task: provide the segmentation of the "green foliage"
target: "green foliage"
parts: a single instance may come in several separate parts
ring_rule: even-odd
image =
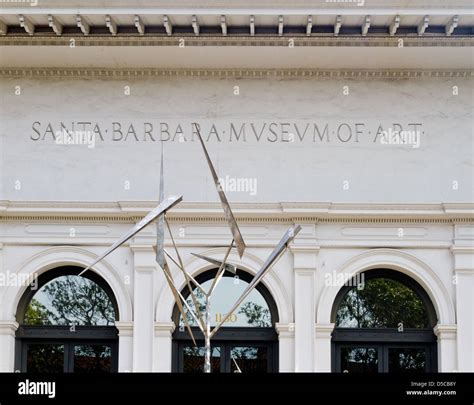
[[[35,295],[28,307],[24,318],[25,324],[32,325],[113,325],[115,320],[115,312],[111,301],[107,294],[100,286],[88,279],[76,276],[62,276],[53,280],[41,288]]]
[[[248,324],[257,327],[271,327],[271,317],[269,309],[264,307],[260,305],[249,301],[242,305],[238,313],[246,316]]]
[[[45,305],[41,304],[39,301],[34,298],[33,297],[28,306],[25,314],[24,323],[28,325],[36,326],[43,325],[52,325],[54,320],[55,320],[55,316],[52,312],[47,309]]]
[[[429,327],[429,322],[427,312],[422,301],[416,292],[399,282],[388,278],[375,278],[367,281],[364,286],[360,291],[355,287],[351,288],[344,297],[338,309],[336,319],[336,325],[340,327],[371,328],[397,328],[400,322],[404,328],[424,328]]]

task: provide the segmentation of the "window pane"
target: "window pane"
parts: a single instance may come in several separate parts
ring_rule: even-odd
[[[389,356],[389,372],[425,372],[426,364],[426,350],[423,348],[390,348],[388,358]]]
[[[115,314],[114,307],[107,293],[96,283],[86,278],[72,275],[56,277],[40,288],[36,293],[30,302],[26,311],[23,324],[30,325],[90,325],[94,326],[99,325],[113,325],[115,320]]]
[[[271,327],[272,325],[270,310],[264,298],[259,291],[254,289],[233,313],[223,326],[242,327]],[[246,281],[233,277],[223,277],[216,288],[213,293],[211,305],[211,323],[213,327],[222,320],[248,285]],[[201,306],[201,312],[205,309],[205,302],[204,295],[198,290],[194,290],[197,299]],[[208,291],[211,285],[213,280],[209,280],[201,284],[204,290]],[[191,315],[187,315],[188,321],[191,326],[197,326]],[[191,296],[186,299],[190,307],[194,309],[194,305]],[[184,322],[180,316],[180,330],[185,331]]]
[[[352,287],[344,297],[338,309],[336,317],[336,327],[365,328],[397,328],[401,322],[404,328],[425,328],[429,327],[429,320],[427,311],[421,299],[415,291],[398,281],[386,278],[374,278],[366,281],[360,288],[356,287]]]
[[[204,372],[204,366],[205,352],[204,347],[188,346],[183,347],[183,372],[188,373],[200,373]],[[220,373],[221,352],[220,347],[211,348],[211,371],[214,373]]]
[[[268,369],[268,348],[266,347],[238,346],[240,347],[233,347],[230,353],[231,357],[231,372],[240,373],[238,372],[247,373],[266,373]]]
[[[91,372],[107,373],[112,372],[112,351],[110,346],[104,345],[74,345],[74,372],[82,373]]]
[[[27,372],[36,373],[63,373],[64,369],[64,346],[55,344],[28,344],[27,349]]]
[[[375,348],[351,348],[345,347],[341,349],[341,371],[343,372],[356,373],[360,372],[365,373],[378,373],[378,350]]]

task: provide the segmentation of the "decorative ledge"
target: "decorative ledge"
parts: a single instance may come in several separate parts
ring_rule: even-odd
[[[293,323],[285,324],[279,323],[275,323],[275,328],[280,338],[289,338],[294,337],[295,331],[295,324]]]
[[[172,322],[168,322],[170,323],[156,323],[154,324],[154,328],[155,336],[158,337],[171,337],[171,335],[174,331],[176,327],[176,325]]]
[[[226,77],[233,78],[237,77],[250,78],[331,78],[358,79],[406,79],[429,78],[447,78],[474,77],[473,70],[459,69],[384,69],[380,70],[376,69],[252,69],[241,68],[237,69],[152,69],[148,68],[136,69],[92,68],[6,68],[0,68],[0,77],[31,77],[35,78],[52,77],[81,78],[133,78],[168,77],[221,78]]]
[[[315,326],[315,338],[321,338],[325,339],[330,338],[335,326],[335,324],[334,323],[326,324],[320,324],[316,323]]]
[[[119,336],[125,336],[129,337],[133,336],[133,322],[117,322],[119,321],[115,322],[115,326],[119,331]]]
[[[265,223],[289,224],[296,223],[392,223],[414,223],[470,224],[474,223],[474,204],[465,202],[454,203],[358,203],[305,202],[284,202],[280,203],[233,203],[232,207],[235,215],[239,222],[252,224]],[[5,221],[97,223],[135,223],[156,206],[157,201],[99,202],[49,201],[0,201],[0,220]],[[170,221],[176,223],[225,223],[221,205],[216,202],[183,202],[166,215]]]
[[[0,46],[59,46],[68,47],[73,37],[76,47],[107,46],[149,46],[178,47],[181,41],[185,41],[186,46],[199,46],[224,47],[228,46],[239,47],[245,46],[256,47],[287,47],[291,38],[294,47],[374,47],[399,47],[399,38],[403,38],[403,47],[453,47],[474,46],[474,39],[468,36],[426,36],[422,37],[414,36],[402,36],[393,37],[381,35],[372,37],[342,36],[336,36],[330,35],[318,37],[308,37],[304,35],[266,36],[251,36],[247,37],[239,36],[200,36],[196,37],[192,34],[185,34],[170,38],[166,36],[154,36],[118,35],[110,37],[104,36],[93,36],[71,35],[58,37],[50,35],[39,35],[31,36],[22,34],[17,36],[9,35],[0,37]]]
[[[450,325],[437,324],[433,329],[434,333],[436,336],[441,338],[442,339],[456,339],[457,333],[457,326],[456,324]]]
[[[15,331],[17,330],[19,326],[18,322],[14,321],[0,321],[0,335],[9,335],[13,336],[15,335]]]

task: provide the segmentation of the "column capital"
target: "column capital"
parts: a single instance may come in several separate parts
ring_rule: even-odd
[[[316,323],[315,326],[315,337],[318,338],[330,338],[334,329],[335,325],[334,323],[324,324],[320,323]]]
[[[456,273],[474,274],[474,245],[465,246],[453,245],[450,249],[454,257],[454,269]]]
[[[117,321],[119,322],[115,322],[115,326],[118,330],[119,332],[119,336],[133,336],[133,322],[123,322]]]
[[[154,332],[156,337],[171,337],[171,336],[174,331],[176,327],[175,323],[173,322],[166,322],[164,323],[155,323],[154,326]]]
[[[316,271],[317,263],[317,257],[320,249],[318,245],[314,244],[290,244],[289,248],[293,255],[294,267],[295,271]]]
[[[467,245],[469,246],[463,245],[452,245],[450,249],[453,254],[474,254],[474,245]]]
[[[297,244],[293,243],[289,245],[289,247],[290,251],[294,254],[303,254],[307,253],[318,254],[320,250],[320,246],[319,245],[309,244]]]
[[[155,270],[156,272],[156,267],[152,266],[137,266],[134,268],[135,272],[142,273],[154,273]]]
[[[457,335],[457,325],[453,324],[437,324],[433,329],[435,335],[441,339],[456,339]]]
[[[153,245],[149,244],[142,244],[144,243],[138,244],[137,243],[133,244],[131,242],[130,246],[131,250],[135,253],[154,253],[154,250]]]
[[[295,324],[293,323],[284,324],[280,323],[275,323],[275,328],[277,332],[280,339],[283,338],[293,338],[295,334]]]
[[[0,335],[10,335],[14,336],[16,331],[19,327],[19,323],[15,321],[11,320],[6,320],[8,321],[0,321]]]
[[[155,261],[155,251],[152,245],[144,244],[130,244],[130,249],[132,250],[134,258],[134,266],[135,272],[145,273],[149,273],[155,270],[157,265]]]

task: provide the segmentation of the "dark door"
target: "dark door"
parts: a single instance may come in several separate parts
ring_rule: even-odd
[[[211,354],[212,373],[265,373],[278,371],[277,366],[277,362],[274,343],[243,341],[221,342],[213,343]],[[204,356],[204,347],[199,344],[196,348],[191,342],[177,343],[177,363],[175,366],[175,371],[189,373],[198,373],[203,372]]]
[[[403,373],[408,372],[413,373],[436,372],[436,345],[430,344],[379,343],[352,342],[350,343],[335,343],[334,371],[338,372],[349,373],[356,373],[360,372],[367,373]]]
[[[32,373],[106,373],[117,372],[118,368],[118,363],[117,342],[113,340],[67,340],[24,339],[21,343],[21,350],[20,371]]]

